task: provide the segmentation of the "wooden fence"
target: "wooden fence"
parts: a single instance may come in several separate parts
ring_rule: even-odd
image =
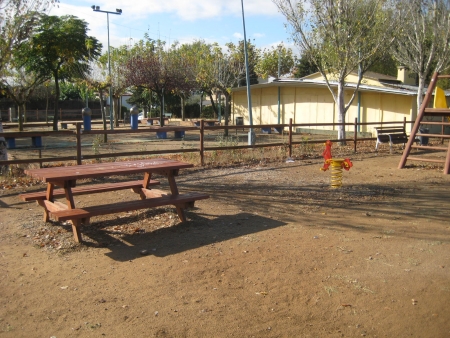
[[[19,159],[4,161],[0,161],[0,165],[21,164],[39,163],[41,167],[44,163],[70,161],[75,161],[79,166],[85,160],[104,158],[109,158],[178,153],[199,153],[202,167],[205,163],[205,153],[210,151],[272,147],[287,147],[289,156],[292,157],[292,149],[294,145],[300,144],[304,144],[305,140],[298,141],[294,140],[295,128],[304,127],[321,127],[325,126],[336,127],[338,123],[294,124],[291,119],[289,124],[278,124],[256,125],[251,126],[251,128],[265,130],[274,128],[287,136],[286,141],[274,143],[259,143],[252,145],[214,146],[205,146],[205,132],[217,130],[250,130],[250,125],[231,125],[227,126],[221,125],[210,126],[202,119],[199,127],[175,126],[144,128],[134,130],[128,129],[82,131],[82,122],[76,122],[76,130],[54,131],[38,131],[8,132],[0,133],[0,137],[11,138],[29,138],[39,136],[73,136],[76,141],[76,156],[63,156],[42,158],[40,148],[29,148],[39,151],[39,158],[23,159]],[[197,147],[187,149],[182,147],[180,141],[180,148],[175,149],[157,150],[150,150],[123,152],[119,152],[91,155],[82,153],[82,138],[88,135],[139,134],[160,133],[162,132],[190,132],[199,133],[199,143]],[[358,123],[356,119],[353,123],[345,123],[344,126],[353,127],[353,132],[347,130],[347,134],[352,134],[353,137],[342,140],[326,138],[334,142],[353,142],[354,150],[356,153],[358,142],[369,140],[375,140],[375,137],[358,137],[358,132],[359,126],[366,125],[397,125],[401,124],[406,127],[406,124],[414,123],[414,121],[403,121]],[[327,139],[308,139],[307,143],[323,143]]]

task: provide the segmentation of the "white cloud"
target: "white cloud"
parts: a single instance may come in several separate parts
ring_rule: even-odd
[[[207,18],[214,18],[226,15],[241,16],[241,2],[236,0],[235,1],[223,0],[208,1],[202,0],[179,0],[163,1],[159,0],[131,1],[124,3],[123,0],[109,0],[107,1],[95,1],[95,4],[106,10],[113,10],[116,8],[122,8],[123,12],[129,14],[131,17],[140,18],[150,14],[165,13],[172,13],[177,17],[186,21],[194,21]],[[276,6],[269,0],[244,0],[244,9],[245,15],[268,15],[270,16],[278,14]],[[79,0],[77,3],[83,2]]]
[[[244,38],[242,34],[238,32],[237,32],[233,34],[233,38],[234,37],[237,39],[242,40]]]

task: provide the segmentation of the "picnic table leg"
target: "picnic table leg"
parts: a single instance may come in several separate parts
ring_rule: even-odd
[[[48,183],[47,186],[46,199],[51,202],[53,202],[53,196],[54,184],[50,183]],[[49,211],[45,205],[45,204],[43,205],[44,209],[44,216],[43,218],[44,222],[48,222],[49,220]]]
[[[72,180],[64,183],[64,188],[67,206],[68,206],[68,209],[75,209],[75,203],[72,190],[71,188],[75,186],[76,185],[76,181]],[[83,224],[88,225],[90,222],[90,218],[86,217],[88,218],[82,218],[81,220],[75,219],[77,220],[70,220],[70,221],[72,225],[72,229],[74,234],[74,238],[76,242],[80,242],[81,240],[81,232],[80,228],[81,224]]]
[[[143,190],[144,189],[149,189],[149,184],[151,180],[152,175],[151,172],[146,172],[144,176],[143,184],[143,189],[142,189],[142,188],[137,189],[133,188],[133,191],[139,193],[141,200],[146,199],[146,196]]]
[[[74,238],[75,242],[80,243],[82,240],[82,236],[80,228],[81,224],[81,221],[78,219],[76,219],[71,221],[72,223],[72,228],[74,236]]]
[[[167,176],[171,192],[172,195],[175,196],[179,194],[177,186],[175,180],[174,174],[173,172],[169,172]],[[186,222],[186,218],[185,216],[184,209],[178,205],[176,205],[176,207],[177,213],[181,221],[182,222]]]

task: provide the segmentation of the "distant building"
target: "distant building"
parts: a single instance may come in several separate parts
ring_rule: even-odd
[[[300,79],[282,78],[251,86],[253,124],[278,124],[278,88],[280,88],[280,124],[288,124],[291,117],[294,124],[307,123],[333,123],[338,121],[338,112],[330,92],[320,73],[315,73]],[[395,121],[403,122],[404,118],[408,120],[415,120],[417,113],[417,86],[415,86],[415,77],[408,72],[404,67],[399,67],[397,78],[391,76],[370,72],[366,72],[360,85],[359,91],[346,114],[346,123],[353,123],[356,117],[359,122],[372,122]],[[246,87],[233,88],[232,120],[239,116],[244,118],[244,125],[249,123]],[[349,101],[357,82],[357,73],[351,73],[347,79],[345,98],[345,103]],[[360,131],[372,133],[374,126],[361,126]],[[334,129],[328,126],[313,128],[328,130]],[[349,126],[346,130],[353,131],[353,127]]]

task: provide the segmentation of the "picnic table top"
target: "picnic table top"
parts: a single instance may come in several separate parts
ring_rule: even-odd
[[[89,178],[119,175],[126,175],[145,172],[161,172],[169,170],[175,170],[193,167],[193,164],[167,159],[157,158],[155,159],[148,159],[128,161],[100,163],[85,165],[80,165],[61,167],[55,167],[35,169],[29,169],[25,170],[26,174],[34,178],[39,179],[45,182],[50,182],[66,181]]]

